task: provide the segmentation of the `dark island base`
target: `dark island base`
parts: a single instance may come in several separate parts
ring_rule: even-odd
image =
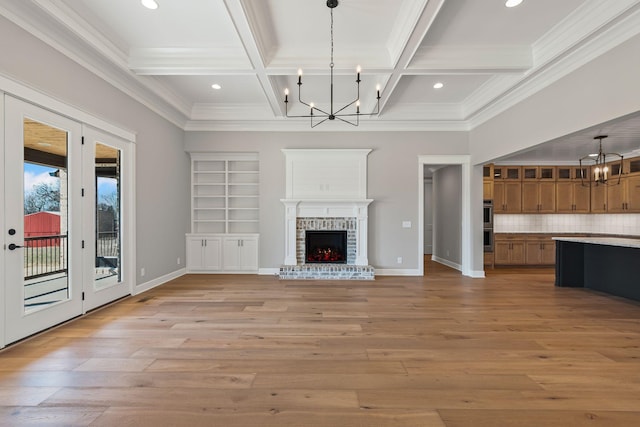
[[[558,240],[556,244],[556,286],[567,287],[582,287],[640,301],[640,248],[613,246],[608,245],[570,242]]]

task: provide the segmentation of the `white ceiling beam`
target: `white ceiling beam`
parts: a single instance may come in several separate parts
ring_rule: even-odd
[[[247,55],[253,67],[265,95],[274,115],[279,116],[283,115],[284,111],[276,94],[276,90],[272,85],[265,68],[265,57],[261,49],[262,45],[259,40],[259,34],[258,29],[252,27],[252,23],[248,18],[249,11],[245,10],[242,0],[223,0],[244,47]]]
[[[383,96],[380,102],[380,112],[382,114],[389,99],[396,87],[402,76],[415,54],[446,0],[429,0],[423,10],[404,46],[394,66],[394,70],[382,90]]]

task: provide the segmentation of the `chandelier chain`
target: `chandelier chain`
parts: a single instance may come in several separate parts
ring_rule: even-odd
[[[330,67],[333,68],[334,66],[334,26],[333,9],[330,10],[331,22],[330,30],[331,32],[331,58]]]

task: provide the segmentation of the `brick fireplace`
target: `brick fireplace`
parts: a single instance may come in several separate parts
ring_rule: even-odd
[[[372,200],[366,198],[366,157],[371,150],[337,150],[283,150],[287,158],[287,198],[281,200],[285,207],[285,259],[280,271],[280,279],[349,279],[370,280],[374,279],[374,268],[368,264],[367,250],[368,230],[368,207]],[[342,262],[309,262],[306,241],[307,231],[346,231],[346,259]]]

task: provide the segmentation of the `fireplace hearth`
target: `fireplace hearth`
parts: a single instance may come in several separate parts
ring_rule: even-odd
[[[320,231],[314,230],[306,230],[305,235],[305,263],[347,264],[347,230]]]

